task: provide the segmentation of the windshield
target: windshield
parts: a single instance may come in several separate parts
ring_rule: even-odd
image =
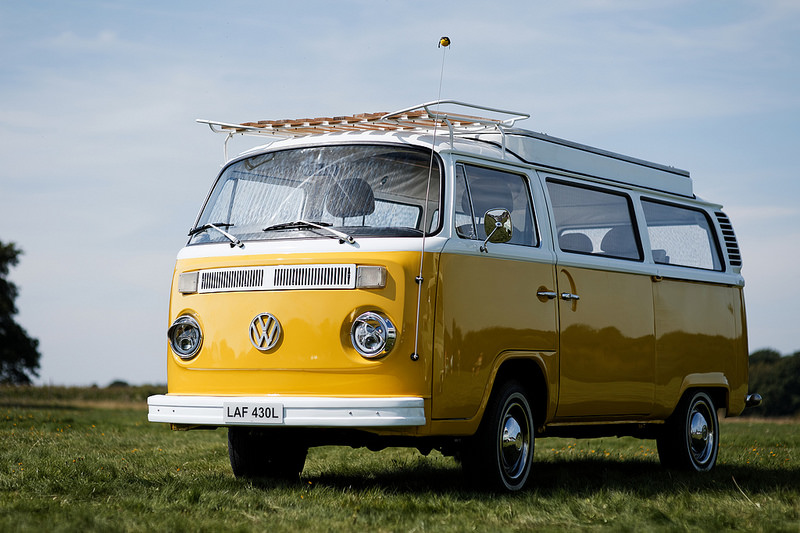
[[[226,168],[217,181],[192,232],[189,244],[233,241],[223,233],[242,240],[260,240],[294,238],[329,238],[338,236],[421,236],[423,231],[436,232],[439,226],[440,172],[438,158],[434,158],[429,188],[428,182],[431,152],[420,148],[362,145],[341,145],[304,148],[272,152],[243,159]],[[426,191],[428,198],[427,212],[425,208]]]

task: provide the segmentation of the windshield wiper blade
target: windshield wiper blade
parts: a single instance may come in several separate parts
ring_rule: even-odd
[[[213,227],[211,223],[208,223],[201,226],[193,228],[189,231],[188,236],[192,236],[196,234],[204,231]],[[233,223],[217,222],[216,221],[213,225],[215,227],[230,227],[235,225]]]
[[[207,223],[202,226],[195,228],[189,232],[189,237],[208,229],[213,229],[217,231],[227,238],[230,242],[231,247],[237,246],[241,248],[244,247],[244,243],[236,237],[224,230],[219,226],[229,227],[235,225],[230,223]]]
[[[300,229],[312,227],[324,227],[333,225],[330,223],[318,221],[313,223],[302,220],[298,220],[293,222],[281,223],[269,226],[263,229],[262,231],[268,231],[286,229]]]
[[[311,222],[300,219],[294,222],[278,224],[266,227],[261,231],[268,231],[284,229],[297,229],[310,228],[319,229],[329,233],[331,237],[338,238],[341,243],[347,242],[350,244],[355,244],[355,239],[351,236],[343,232],[334,229],[330,227],[332,224],[325,222]]]

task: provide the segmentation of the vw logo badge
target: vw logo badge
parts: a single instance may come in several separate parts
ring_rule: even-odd
[[[274,316],[269,313],[261,313],[254,318],[251,323],[249,329],[249,334],[250,340],[254,347],[259,350],[265,352],[270,350],[275,347],[280,338],[282,329],[280,323]]]

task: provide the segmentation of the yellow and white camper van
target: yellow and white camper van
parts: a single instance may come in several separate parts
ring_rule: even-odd
[[[170,299],[168,339],[168,394],[149,397],[149,421],[170,423],[174,429],[227,427],[230,459],[235,476],[298,477],[309,447],[331,444],[371,447],[405,446],[457,456],[469,478],[505,490],[520,490],[530,481],[535,437],[625,435],[655,439],[663,465],[705,472],[715,466],[720,438],[718,415],[735,416],[761,399],[748,393],[748,366],[741,254],[731,224],[719,205],[696,198],[688,172],[521,129],[514,124],[529,115],[446,100],[383,114],[236,124],[202,121],[223,134],[265,136],[270,143],[229,160],[218,176],[176,262]]]

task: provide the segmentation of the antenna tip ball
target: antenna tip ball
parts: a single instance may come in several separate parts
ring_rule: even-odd
[[[451,43],[450,37],[444,36],[440,38],[438,47],[448,47]]]

